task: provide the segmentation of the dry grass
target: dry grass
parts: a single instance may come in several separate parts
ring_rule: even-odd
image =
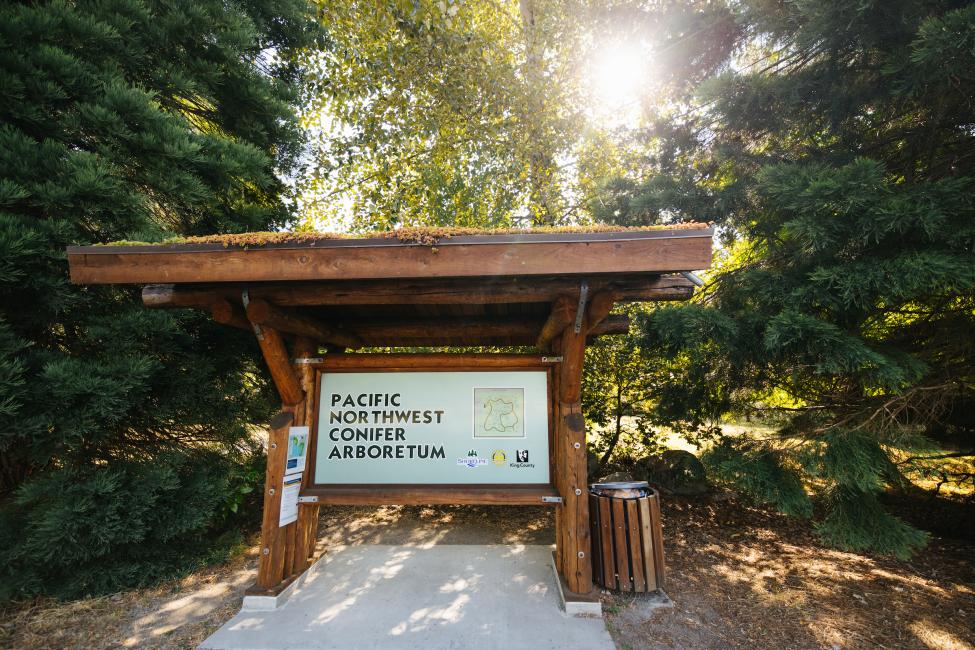
[[[150,588],[129,590],[112,595],[67,602],[40,600],[0,613],[0,647],[20,650],[119,648],[161,649],[194,648],[239,610],[244,590],[253,580],[256,569],[257,549],[255,545],[231,561],[196,572],[184,578]]]

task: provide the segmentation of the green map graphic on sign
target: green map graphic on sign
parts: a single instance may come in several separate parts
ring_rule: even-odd
[[[474,388],[474,438],[521,438],[525,437],[524,416],[524,388]]]

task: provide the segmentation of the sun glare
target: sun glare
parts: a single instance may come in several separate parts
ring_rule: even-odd
[[[589,72],[593,112],[599,120],[620,123],[629,123],[637,119],[640,111],[640,101],[646,92],[650,81],[650,53],[648,48],[635,43],[617,43],[605,45],[597,50],[592,58]]]

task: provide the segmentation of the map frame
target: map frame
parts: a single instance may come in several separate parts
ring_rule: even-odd
[[[502,440],[523,440],[527,439],[528,426],[525,414],[525,390],[524,386],[474,386],[472,389],[472,439],[479,440],[489,440],[493,439]],[[520,412],[516,415],[520,418],[521,426],[521,435],[478,435],[478,391],[495,391],[520,391],[521,396],[520,403]]]

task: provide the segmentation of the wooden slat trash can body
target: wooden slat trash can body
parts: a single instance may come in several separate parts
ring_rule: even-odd
[[[589,496],[589,505],[592,545],[593,577],[596,583],[607,589],[631,592],[648,592],[663,588],[665,574],[659,494],[644,482],[592,484]]]

